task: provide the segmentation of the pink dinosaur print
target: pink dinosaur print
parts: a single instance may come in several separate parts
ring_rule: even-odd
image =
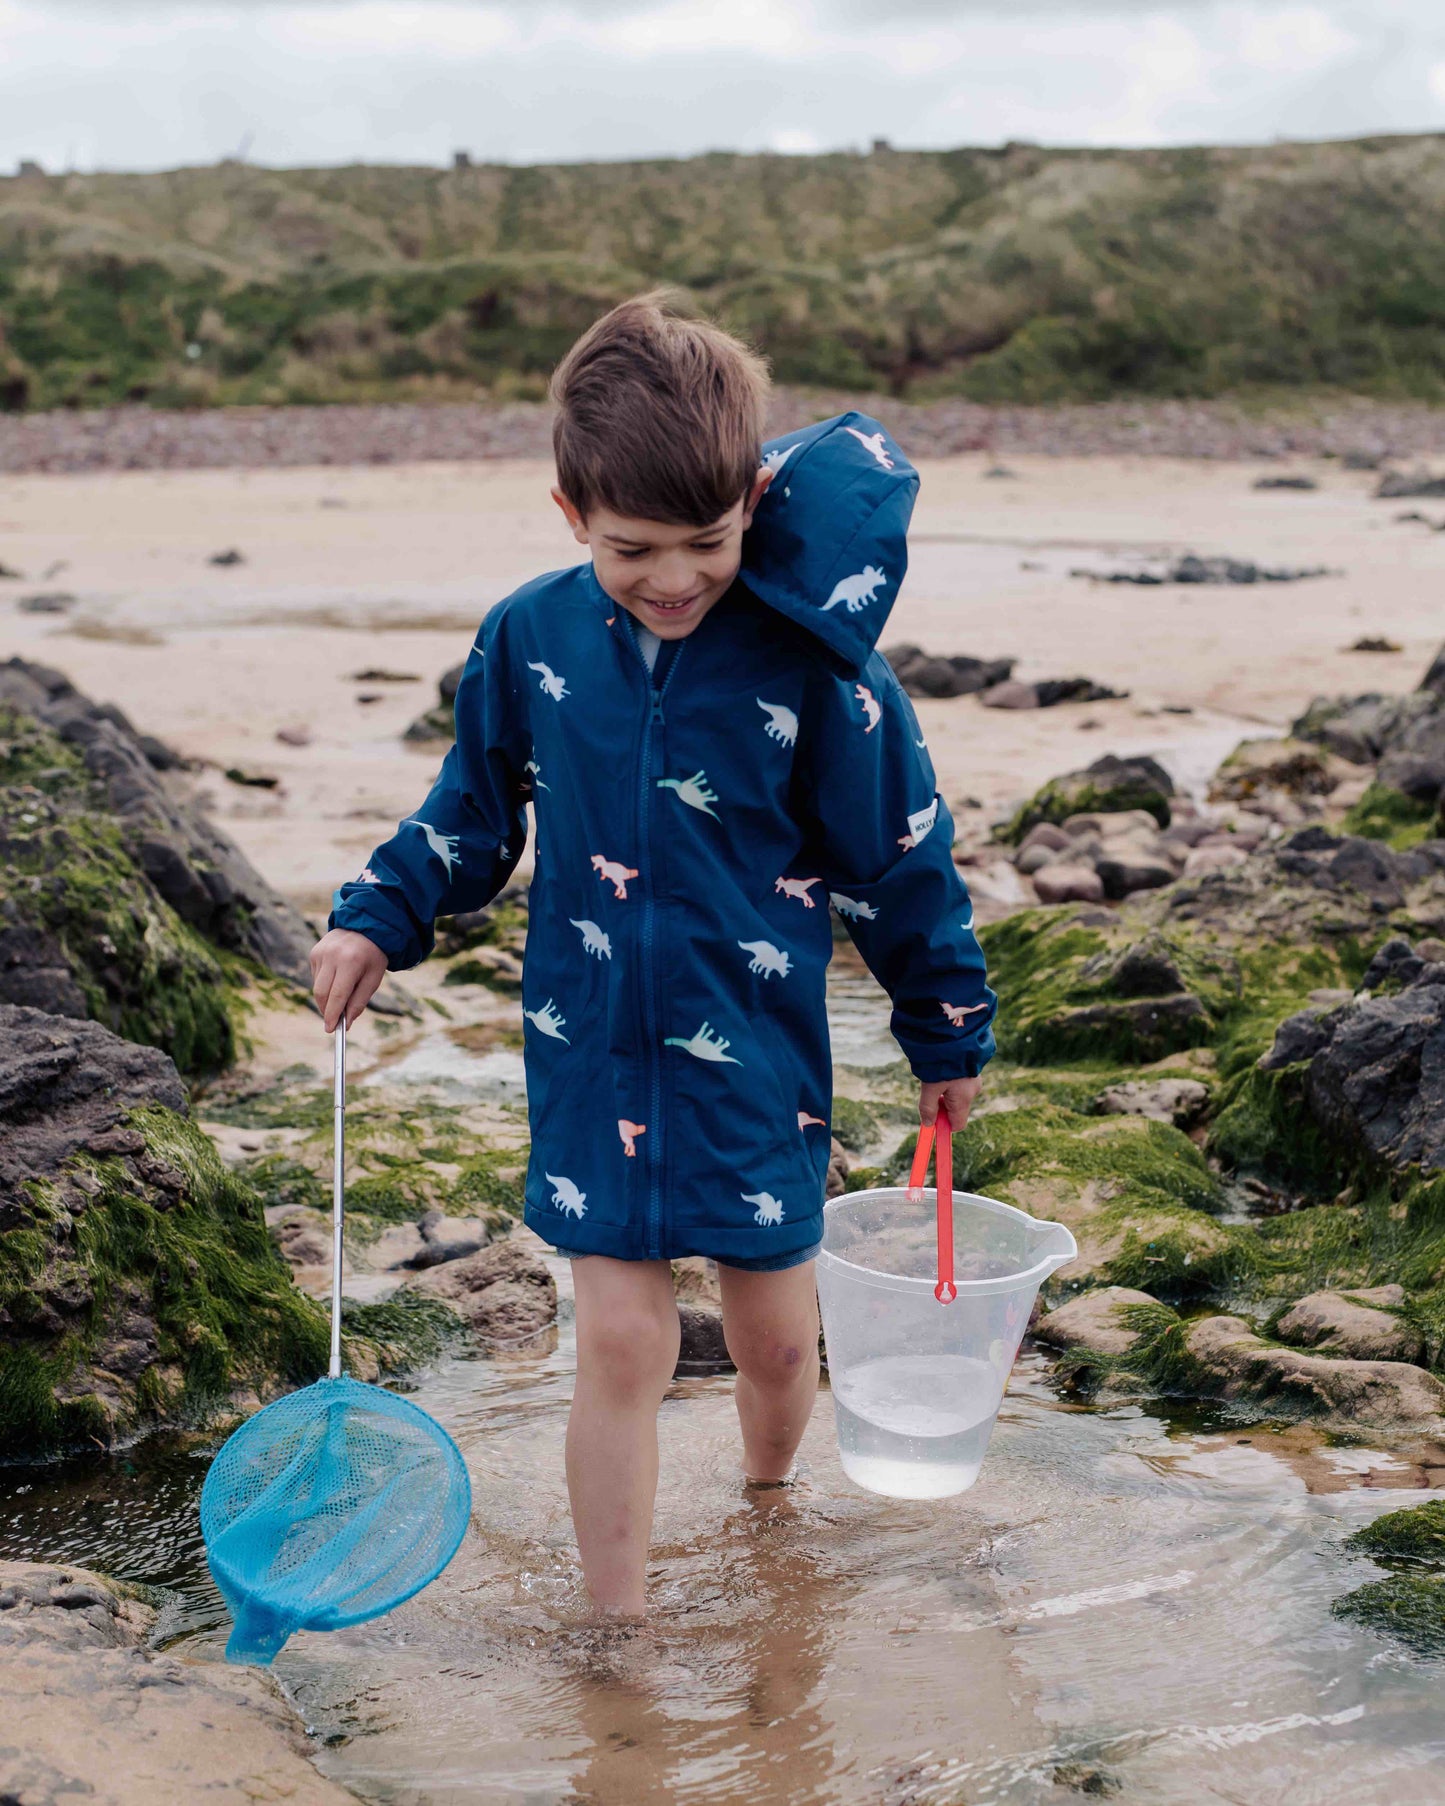
[[[861,703],[869,724],[865,732],[870,733],[878,726],[881,719],[881,706],[870,689],[860,682],[855,688],[855,696]]]
[[[617,1126],[624,1148],[625,1156],[631,1158],[636,1155],[635,1137],[645,1133],[646,1125],[631,1122],[626,1119],[618,1119]]]
[[[801,1110],[797,1113],[798,1129],[803,1132],[808,1126],[826,1126],[826,1119],[820,1118]]]
[[[627,900],[627,895],[626,880],[638,878],[637,869],[627,868],[618,862],[608,860],[601,854],[591,855],[590,863],[602,879],[609,881],[613,884],[616,900]]]
[[[971,1006],[958,1006],[941,1001],[940,1007],[952,1025],[961,1027],[966,1017],[974,1013],[987,1010],[987,1002]]]
[[[800,900],[806,908],[811,909],[816,905],[808,894],[810,887],[821,881],[816,877],[805,879],[792,879],[780,876],[775,882],[775,892]]]

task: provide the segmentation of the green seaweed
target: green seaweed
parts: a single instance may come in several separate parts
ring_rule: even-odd
[[[413,1373],[466,1340],[466,1325],[446,1301],[422,1293],[403,1290],[386,1302],[367,1304],[344,1302],[342,1316],[344,1352],[352,1362],[363,1349],[373,1354],[384,1377],[397,1377]]]
[[[1333,1603],[1331,1610],[1334,1616],[1392,1636],[1422,1657],[1445,1656],[1445,1574],[1423,1574],[1395,1575],[1368,1583]]]
[[[1351,1535],[1344,1544],[1348,1551],[1369,1556],[1383,1565],[1394,1563],[1424,1564],[1445,1567],[1445,1501],[1431,1500],[1420,1505],[1386,1513]]]
[[[1344,818],[1343,829],[1345,833],[1383,841],[1398,851],[1405,851],[1445,831],[1441,812],[1436,803],[1413,798],[1375,780]]]

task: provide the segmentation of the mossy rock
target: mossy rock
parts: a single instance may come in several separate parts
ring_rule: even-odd
[[[26,1220],[0,1234],[0,1312],[8,1326],[0,1343],[0,1455],[33,1457],[78,1444],[111,1441],[146,1423],[208,1417],[241,1388],[264,1393],[311,1380],[324,1370],[329,1336],[321,1307],[299,1293],[265,1229],[260,1196],[245,1180],[225,1167],[209,1139],[169,1108],[149,1107],[128,1112],[118,1145],[134,1151],[73,1156],[48,1182],[32,1182]]]
[[[450,1350],[461,1346],[468,1340],[467,1327],[458,1313],[445,1301],[422,1292],[404,1290],[388,1301],[370,1304],[344,1302],[342,1311],[343,1343],[349,1359],[371,1357],[381,1377],[398,1377],[416,1372]]]
[[[1033,827],[1043,822],[1058,824],[1075,815],[1087,813],[1119,813],[1135,809],[1147,811],[1163,828],[1170,824],[1173,783],[1162,767],[1149,758],[1118,759],[1110,754],[1085,770],[1052,778],[1020,806],[998,838],[1017,845]]]
[[[835,1096],[832,1103],[831,1134],[850,1152],[861,1153],[877,1140],[879,1132],[878,1117],[867,1103],[851,1098]]]
[[[1343,832],[1382,841],[1402,853],[1430,839],[1445,836],[1445,812],[1435,804],[1419,800],[1375,780],[1344,818]]]
[[[1395,1575],[1364,1585],[1334,1603],[1331,1610],[1336,1617],[1394,1637],[1419,1656],[1432,1657],[1445,1656],[1445,1574],[1421,1574]]]
[[[1432,1500],[1420,1505],[1384,1514],[1348,1537],[1345,1547],[1352,1552],[1369,1556],[1384,1565],[1395,1563],[1424,1564],[1445,1568],[1445,1501]]]

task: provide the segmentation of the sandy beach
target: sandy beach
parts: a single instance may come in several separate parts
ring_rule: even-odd
[[[0,653],[46,661],[196,762],[213,812],[272,882],[312,913],[426,790],[441,750],[401,742],[404,726],[435,701],[435,678],[463,656],[484,610],[532,573],[570,563],[578,552],[547,494],[552,472],[543,461],[491,461],[364,467],[29,474],[0,481],[0,561],[23,576],[0,582]],[[1322,459],[1287,466],[1317,481],[1315,492],[1254,489],[1279,462],[1010,456],[1007,477],[988,475],[994,460],[972,454],[925,462],[908,579],[881,643],[915,642],[934,652],[1017,657],[1023,679],[1084,675],[1129,695],[1123,700],[1016,713],[984,709],[974,697],[917,704],[947,799],[975,829],[1045,778],[1108,753],[1152,752],[1195,787],[1242,736],[1278,732],[1318,693],[1409,690],[1440,642],[1445,536],[1430,529],[1441,506],[1374,499],[1377,476]],[[1071,572],[1135,567],[1151,554],[1190,552],[1246,557],[1266,566],[1326,567],[1331,574],[1290,584],[1140,587],[1089,582]],[[62,615],[22,612],[21,598],[51,591],[74,597]],[[1399,653],[1347,651],[1361,635],[1385,635]],[[272,790],[227,781],[227,768],[279,780]],[[307,729],[306,746],[278,742],[278,729]],[[410,675],[414,682],[357,679],[368,670]],[[234,547],[244,562],[216,567],[209,558]]]

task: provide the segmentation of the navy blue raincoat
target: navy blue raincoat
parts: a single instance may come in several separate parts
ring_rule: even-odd
[[[506,883],[524,848],[530,799],[537,833],[522,995],[532,1141],[525,1219],[543,1236],[570,1249],[635,1259],[701,1255],[748,1262],[805,1250],[819,1239],[830,1142],[831,1062],[824,993],[835,911],[893,1002],[892,1029],[916,1076],[929,1081],[976,1075],[991,1056],[993,1007],[966,889],[951,858],[952,825],[911,705],[874,645],[901,584],[917,475],[893,441],[869,418],[852,412],[766,446],[775,477],[745,538],[741,578],[686,639],[664,645],[650,674],[627,615],[602,589],[589,562],[533,580],[489,611],[456,693],[457,741],[425,803],[337,894],[331,925],[363,933],[404,969],[431,951],[434,917],[484,907]]]

